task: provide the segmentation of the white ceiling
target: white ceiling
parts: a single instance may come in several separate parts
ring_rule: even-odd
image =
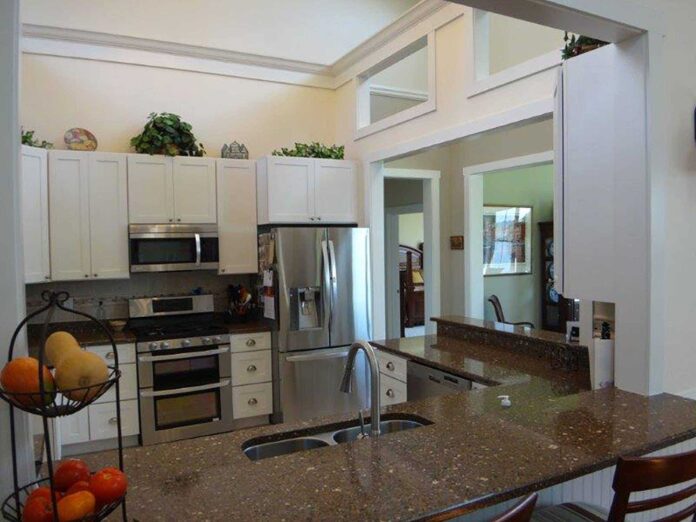
[[[417,3],[417,0],[148,0],[22,0],[22,16],[25,23],[100,32],[186,44],[329,65],[384,28]]]

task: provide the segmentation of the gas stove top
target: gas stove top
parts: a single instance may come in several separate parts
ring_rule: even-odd
[[[138,342],[142,342],[183,338],[213,336],[217,336],[229,333],[228,329],[215,320],[212,318],[197,318],[194,320],[180,320],[174,323],[170,323],[170,319],[149,319],[144,321],[144,324],[139,324],[140,321],[132,320],[129,324],[129,328],[135,336]]]

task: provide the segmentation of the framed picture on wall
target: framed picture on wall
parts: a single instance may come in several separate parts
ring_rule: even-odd
[[[485,205],[483,211],[483,276],[531,274],[532,269],[532,207],[527,207],[500,205]]]

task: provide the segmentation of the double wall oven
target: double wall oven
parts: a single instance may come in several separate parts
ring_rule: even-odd
[[[213,314],[213,295],[194,295],[190,296],[130,299],[130,329],[135,333],[136,341],[141,432],[141,438],[144,445],[224,432],[232,429],[231,355],[228,330],[223,326],[216,324]]]
[[[137,224],[129,226],[130,272],[154,272],[200,270],[206,270],[217,269],[219,265],[219,255],[217,226],[213,224],[192,225],[180,224],[154,224],[148,225]]]

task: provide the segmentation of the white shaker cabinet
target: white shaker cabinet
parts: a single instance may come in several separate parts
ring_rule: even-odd
[[[130,154],[128,158],[128,196],[129,222],[141,224],[182,223],[216,223],[216,189],[215,159],[199,157],[170,157],[154,155]]]
[[[100,278],[129,278],[127,224],[126,164],[122,156],[117,154],[68,151],[50,151],[49,156],[49,207],[51,270],[51,279],[55,281]]]
[[[219,245],[219,274],[230,274],[256,273],[258,268],[256,189],[256,165],[253,160],[217,159],[217,214]]]
[[[48,192],[48,157],[47,150],[22,145],[21,204],[25,283],[35,283],[50,280],[49,227]]]
[[[89,166],[88,155],[83,152],[57,150],[49,152],[49,205],[51,277],[54,281],[79,280],[91,277],[91,265],[89,215],[89,179],[88,172]]]
[[[129,278],[127,182],[126,158],[123,154],[94,153],[89,157],[89,187],[91,275],[95,278]]]
[[[129,222],[143,224],[157,224],[173,222],[174,218],[173,163],[171,158],[158,155],[128,154],[128,196]]]
[[[357,223],[357,170],[354,162],[342,160],[327,160],[273,156],[269,156],[259,160],[257,176],[258,210],[259,224],[280,223],[308,224]]]

